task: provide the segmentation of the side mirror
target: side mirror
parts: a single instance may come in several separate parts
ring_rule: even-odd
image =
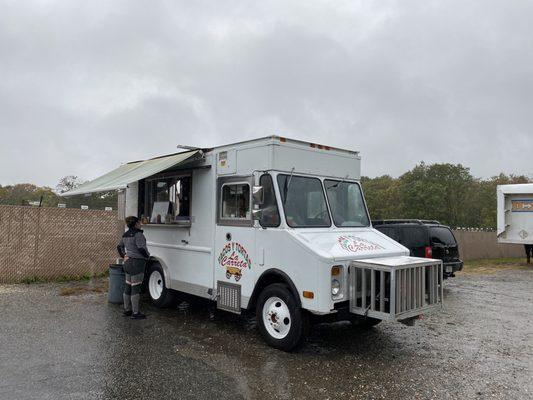
[[[252,195],[254,204],[258,205],[262,205],[264,201],[264,191],[263,186],[253,186],[252,191]]]
[[[253,220],[261,220],[263,212],[263,210],[261,209],[256,209],[252,210],[252,216]]]

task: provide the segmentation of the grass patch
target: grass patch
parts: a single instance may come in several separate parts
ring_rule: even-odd
[[[46,282],[46,280],[42,278],[35,276],[30,276],[22,279],[21,282],[25,284],[33,284],[42,283]]]
[[[525,258],[501,258],[497,259],[482,259],[465,261],[462,273],[469,274],[492,274],[506,270],[529,270],[533,271],[533,264],[527,264]]]
[[[86,293],[99,293],[106,292],[107,288],[102,285],[97,286],[73,286],[61,287],[59,290],[59,296],[67,296],[78,295]]]
[[[77,291],[76,288],[70,287],[63,287],[59,289],[59,295],[63,296],[67,296],[71,295],[76,294]]]
[[[57,283],[78,282],[86,282],[95,279],[104,278],[108,276],[107,270],[106,272],[94,274],[92,273],[86,273],[82,275],[65,275],[53,278],[46,278],[35,276],[31,276],[23,278],[20,282],[22,283],[29,284],[48,283],[53,282]]]
[[[108,272],[104,272],[104,273],[95,274],[91,273],[87,273],[82,275],[67,276],[69,275],[61,276],[59,277],[51,280],[51,281],[61,283],[77,281],[88,281],[92,279],[103,278],[108,276]]]

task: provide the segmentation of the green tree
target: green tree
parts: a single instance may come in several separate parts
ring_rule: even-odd
[[[87,205],[91,209],[105,209],[105,207],[111,207],[116,210],[118,203],[118,195],[116,191],[109,192],[95,193],[88,195],[81,195],[69,197],[60,197],[62,203],[66,204],[67,208],[79,208],[83,205]],[[68,175],[60,179],[56,187],[56,190],[60,195],[78,187],[84,183],[80,178],[74,175]]]
[[[465,206],[473,191],[475,180],[470,173],[469,168],[465,167],[460,164],[434,164],[429,166],[422,162],[411,170],[399,178],[399,186],[400,208],[403,218],[435,219],[452,226],[464,225],[469,220],[469,215]]]
[[[508,184],[527,183],[529,178],[522,176],[501,174],[486,180],[475,178],[471,175],[469,168],[465,167],[460,164],[437,164],[427,165],[422,162],[406,173],[396,179],[386,175],[374,178],[363,177],[361,180],[370,214],[373,219],[402,219],[406,218],[423,219],[435,219],[454,227],[460,226],[467,227],[496,228],[496,185]]]
[[[81,205],[87,205],[91,209],[102,209],[109,207],[117,208],[118,200],[118,196],[116,191],[93,194],[89,196],[83,195],[65,198],[60,196],[49,187],[40,187],[33,184],[25,183],[6,186],[0,186],[0,204],[11,205],[23,205],[27,206],[34,202],[40,202],[42,197],[42,207],[56,207],[60,203],[64,203],[70,208],[80,208]],[[56,188],[57,193],[63,193],[76,187],[80,184],[76,176],[68,176],[61,179]]]
[[[23,184],[18,184],[1,187],[0,192],[0,204],[15,205],[28,205],[32,202],[40,202],[42,197],[42,206],[57,206],[59,198],[50,187],[39,187],[35,185],[27,183],[21,183]]]
[[[115,210],[117,209],[118,201],[118,195],[116,191],[110,192],[94,193],[88,196],[84,195],[81,195],[69,197],[63,197],[60,202],[65,204],[69,208],[79,208],[83,205],[87,205],[90,209],[105,209],[105,207],[111,207]]]
[[[398,180],[386,175],[374,178],[362,177],[361,181],[370,215],[372,220],[383,219],[397,218],[399,210],[398,195]]]
[[[470,207],[470,212],[476,216],[477,220],[474,226],[485,228],[496,228],[496,213],[497,209],[496,194],[497,185],[529,183],[529,179],[525,176],[519,175],[506,175],[502,173],[497,176],[494,176],[487,180],[479,181],[477,186],[475,195],[472,197]]]

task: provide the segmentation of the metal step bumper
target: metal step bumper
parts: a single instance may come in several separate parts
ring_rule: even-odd
[[[399,321],[420,315],[432,308],[443,304],[443,266],[440,260],[401,256],[353,261],[349,268],[350,312],[356,314],[389,321]]]

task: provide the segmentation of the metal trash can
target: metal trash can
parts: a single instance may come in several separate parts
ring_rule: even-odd
[[[123,304],[123,295],[125,283],[125,275],[122,264],[111,264],[109,267],[109,280],[108,301],[109,303],[118,304]]]

